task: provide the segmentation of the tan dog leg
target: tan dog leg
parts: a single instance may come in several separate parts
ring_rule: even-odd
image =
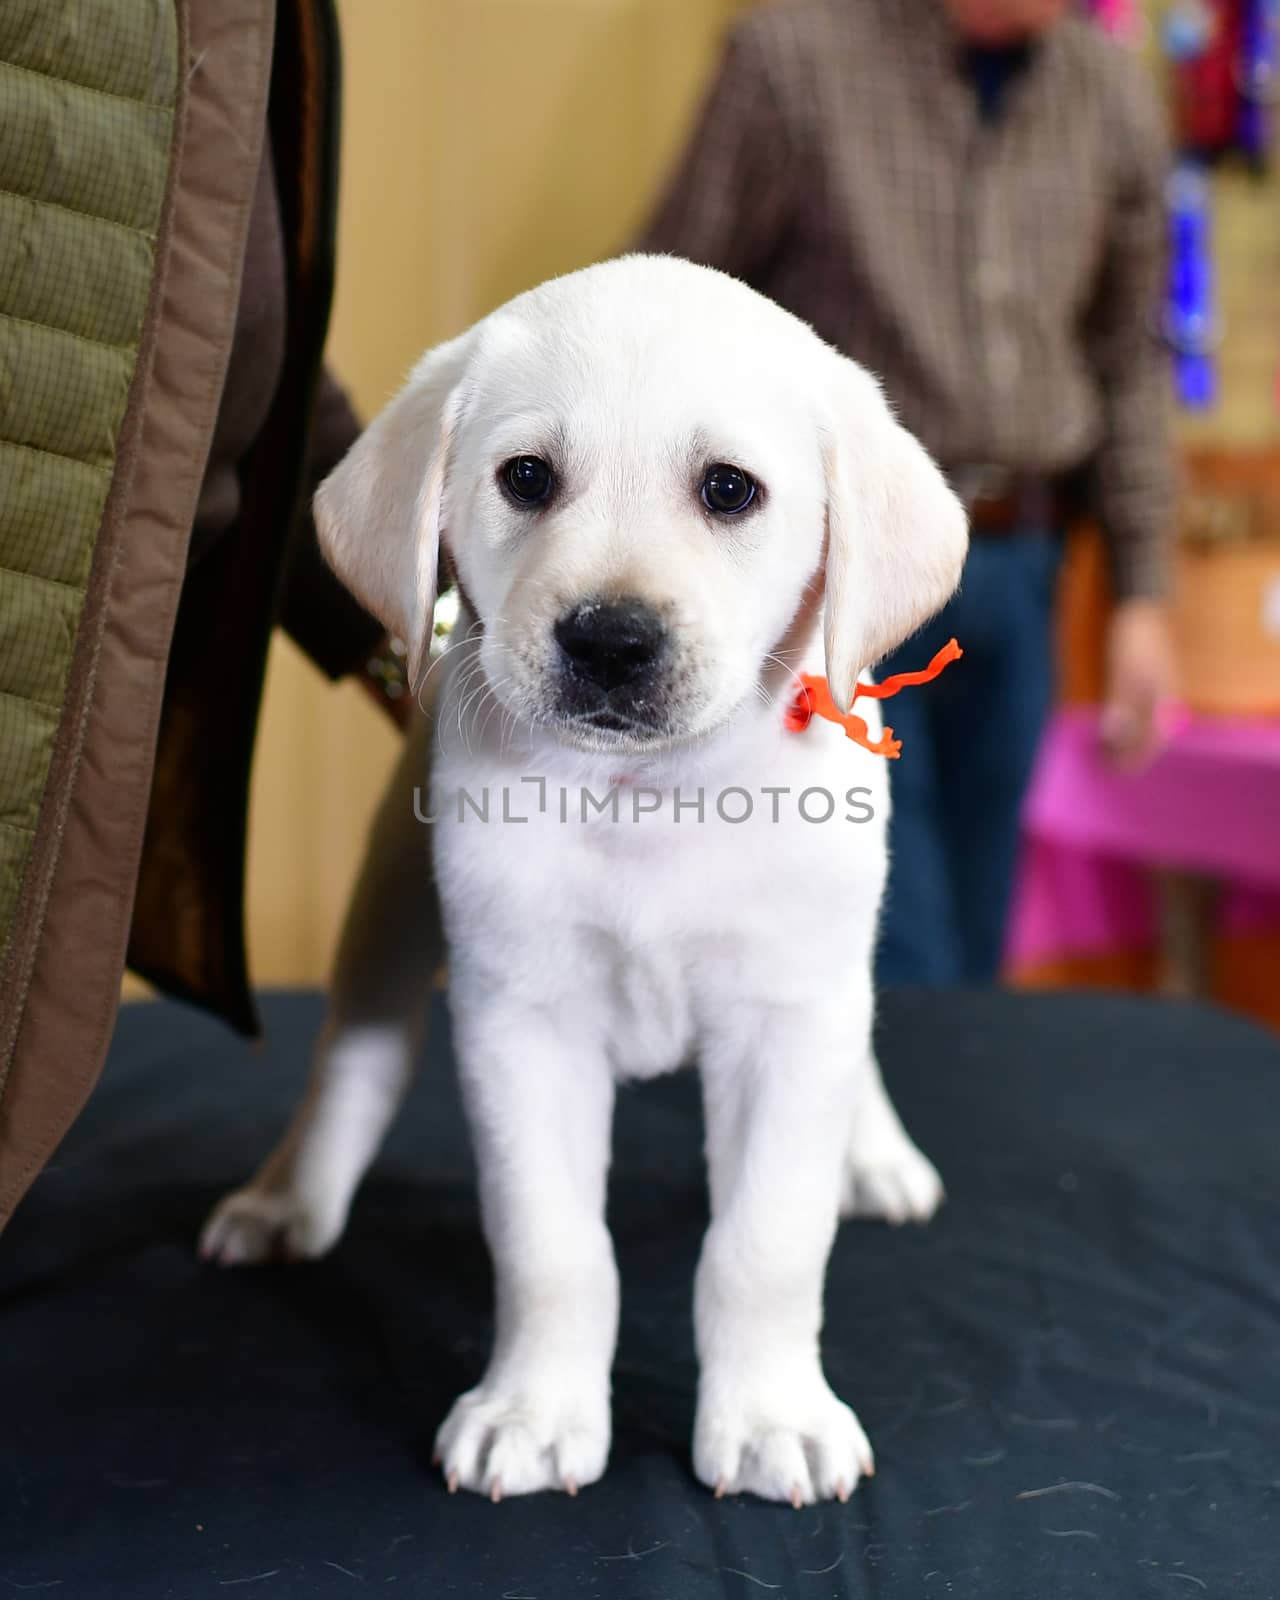
[[[425,1041],[430,990],[444,956],[440,913],[431,873],[429,830],[415,817],[414,788],[426,785],[431,725],[425,717],[416,719],[376,816],[340,942],[325,1024],[319,1037],[307,1091],[283,1139],[248,1184],[225,1197],[204,1226],[199,1253],[224,1265],[322,1255],[343,1232],[353,1197],[405,1096]]]

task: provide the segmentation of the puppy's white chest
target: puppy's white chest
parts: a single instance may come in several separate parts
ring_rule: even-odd
[[[630,948],[618,941],[611,951],[598,993],[603,1051],[614,1076],[620,1079],[653,1077],[684,1064],[694,1055],[699,1031],[696,1000],[684,951],[674,945]],[[598,951],[607,941],[586,931],[582,941]],[[591,961],[591,948],[579,951],[584,965]]]
[[[573,785],[525,786],[519,799],[509,776],[445,759],[436,847],[437,875],[446,911],[457,1002],[492,1005],[500,992],[516,1003],[554,1011],[621,1077],[645,1077],[673,1069],[695,1056],[708,1033],[749,1008],[809,1004],[832,970],[812,958],[816,948],[857,961],[873,924],[884,864],[883,821],[853,822],[844,790],[865,774],[847,742],[834,747],[834,763],[806,733],[804,746],[783,743],[780,772],[771,759],[755,774],[734,768],[739,791],[720,805],[721,779],[683,785],[679,813],[671,788],[658,801],[645,795],[638,813],[632,784],[615,786],[616,807],[597,808],[609,785],[593,778],[584,816],[582,795]],[[489,822],[455,805],[452,788],[465,775],[468,789],[490,792]],[[834,814],[825,822],[804,819],[826,813],[826,791],[833,791]],[[740,817],[749,791],[755,807],[749,822],[725,820]],[[506,810],[495,796],[504,786],[512,792]]]

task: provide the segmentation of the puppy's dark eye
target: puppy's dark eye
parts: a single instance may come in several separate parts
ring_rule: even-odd
[[[505,463],[500,471],[501,480],[514,499],[525,504],[539,504],[547,499],[554,485],[554,476],[551,468],[543,459],[527,455],[514,458]]]
[[[751,504],[755,497],[757,488],[755,481],[739,468],[724,464],[716,464],[709,470],[703,482],[701,493],[705,505],[714,512],[732,515],[742,512]]]

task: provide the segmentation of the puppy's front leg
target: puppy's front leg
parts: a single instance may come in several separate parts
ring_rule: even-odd
[[[746,1491],[799,1505],[826,1498],[847,1498],[861,1475],[873,1472],[871,1449],[854,1413],[833,1394],[822,1371],[819,1349],[825,1267],[835,1230],[858,1064],[870,1026],[870,997],[844,994],[840,1013],[799,1007],[741,1013],[704,1054],[703,1070],[712,1215],[697,1274],[694,1319],[701,1370],[694,1438],[694,1470],[717,1493]],[[851,1026],[850,1011],[862,1013]]]
[[[545,1489],[575,1491],[603,1474],[610,1444],[609,1383],[618,1319],[618,1272],[603,1215],[614,1090],[604,1058],[540,1012],[514,1015],[490,994],[475,1007],[484,1021],[468,1022],[469,1005],[458,1008],[455,1039],[477,1160],[484,1225],[495,1272],[495,1338],[491,1359],[481,1384],[458,1399],[439,1432],[435,1446],[451,1490],[461,1486],[498,1498]]]

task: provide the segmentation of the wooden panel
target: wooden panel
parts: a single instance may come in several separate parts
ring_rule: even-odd
[[[341,229],[330,360],[367,416],[391,395],[416,357],[524,287],[626,248],[682,140],[734,0],[339,0],[345,57]],[[394,758],[398,738],[357,687],[330,687],[285,639],[273,644],[253,787],[248,892],[250,966],[257,983],[316,983],[325,979],[369,818]]]

